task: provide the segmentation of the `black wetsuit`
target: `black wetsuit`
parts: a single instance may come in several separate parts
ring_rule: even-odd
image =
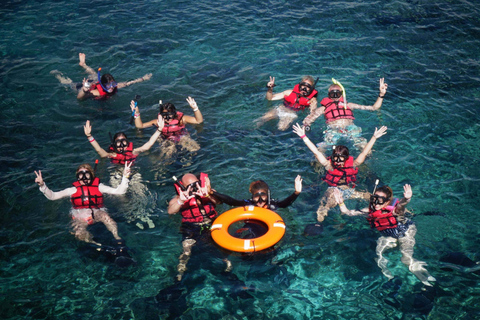
[[[218,193],[214,190],[213,195],[222,202],[228,205],[237,207],[255,205],[252,199],[238,200],[226,195]],[[275,211],[279,208],[285,208],[291,205],[297,198],[299,194],[293,193],[283,201],[278,201],[274,199],[270,199],[270,205],[268,209]]]

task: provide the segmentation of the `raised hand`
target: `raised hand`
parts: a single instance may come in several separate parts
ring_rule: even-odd
[[[131,166],[133,163],[133,161],[130,162],[126,161],[125,164],[123,175],[124,177],[128,178],[130,176],[131,172]]]
[[[35,182],[41,187],[45,184],[44,183],[40,169],[38,172],[36,171],[33,172],[36,174]]]
[[[157,124],[159,132],[160,131],[162,131],[163,127],[164,129],[165,123],[164,119],[161,114],[158,114]]]
[[[267,85],[268,88],[272,88],[272,90],[275,85],[275,77],[270,76],[270,80],[267,84]]]
[[[297,175],[296,179],[295,180],[295,192],[301,193],[302,189],[302,182],[303,180],[300,175]]]
[[[374,133],[374,137],[377,138],[377,139],[386,134],[387,128],[386,126],[383,126],[379,129],[376,128]]]
[[[380,78],[379,85],[380,95],[384,96],[386,93],[388,86],[388,84],[384,82],[384,78]]]
[[[196,103],[194,99],[189,96],[186,100],[189,104],[190,106],[193,110],[198,109],[197,103]]]
[[[90,124],[90,122],[91,121],[87,120],[85,125],[84,126],[84,132],[87,137],[91,136],[91,132],[92,128]]]
[[[293,130],[297,135],[301,137],[305,135],[305,128],[304,126],[300,126],[297,122],[296,124],[294,124],[292,128],[293,128]]]
[[[405,184],[403,188],[404,188],[404,197],[407,199],[411,199],[411,198],[413,194],[411,187],[409,184]]]

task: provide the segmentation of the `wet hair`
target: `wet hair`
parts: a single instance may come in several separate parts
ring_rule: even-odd
[[[268,191],[269,189],[268,184],[262,180],[259,180],[252,182],[249,187],[249,192],[252,194],[256,193],[257,191],[262,190]]]
[[[331,89],[336,88],[340,90],[341,91],[343,91],[341,87],[337,84],[333,84],[329,86],[328,91],[333,90]]]
[[[160,113],[165,112],[172,113],[176,114],[176,107],[171,103],[167,102],[162,104],[161,103],[159,110]]]
[[[387,200],[389,200],[391,199],[393,195],[393,191],[392,190],[387,184],[376,189],[375,193],[380,192],[381,192],[385,194],[387,198]]]
[[[93,169],[90,164],[86,163],[84,164],[79,165],[76,171],[76,173],[81,169],[85,169],[91,174],[92,180],[92,182],[95,177],[95,174]]]
[[[101,80],[100,81],[104,86],[111,82],[115,82],[115,80],[113,76],[111,74],[107,73],[101,76]]]
[[[346,146],[340,145],[337,146],[336,145],[332,152],[332,157],[335,154],[341,154],[341,155],[346,157],[347,159],[349,156],[349,150]]]
[[[123,136],[124,136],[127,141],[128,139],[125,133],[123,132],[117,132],[113,137],[112,145],[115,141],[116,141],[118,137]]]
[[[303,76],[301,80],[301,82],[309,81],[313,86],[315,83],[315,81],[313,77],[309,75],[305,75],[307,76]]]

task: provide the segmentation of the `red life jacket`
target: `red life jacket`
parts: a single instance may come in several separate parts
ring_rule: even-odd
[[[348,185],[352,184],[352,187],[355,187],[356,178],[357,172],[358,174],[358,169],[353,167],[354,160],[352,156],[349,156],[345,163],[345,167],[335,167],[331,170],[326,172],[326,176],[322,179],[330,186],[344,185]],[[343,181],[340,183],[341,179]],[[327,159],[330,160],[330,157]]]
[[[123,153],[117,153],[112,145],[110,145],[109,150],[109,152],[115,152],[116,156],[112,158],[111,157],[111,162],[115,164],[120,164],[124,166],[125,162],[130,162],[135,161],[135,160],[137,156],[132,153],[133,149],[133,143],[129,141],[129,146],[125,149]]]
[[[77,189],[75,193],[71,197],[71,201],[74,209],[95,208],[97,209],[103,207],[103,194],[99,190],[99,180],[98,176],[93,181],[91,185],[86,185],[82,186],[79,181],[75,181],[73,184]]]
[[[198,198],[194,197],[185,202],[180,208],[180,212],[182,216],[182,222],[197,223],[204,221],[204,217],[213,218],[217,215],[215,208],[215,204],[209,198],[205,197]],[[205,187],[205,178],[209,176],[204,173],[200,173],[200,183],[201,187]],[[174,185],[178,195],[182,191],[179,185],[178,186],[176,182]]]
[[[183,113],[177,111],[176,116],[176,118],[171,120],[169,124],[165,123],[164,127],[161,134],[163,138],[167,139],[176,137],[180,137],[180,136],[185,134],[186,133],[185,124],[181,125],[179,125],[183,116]]]
[[[91,85],[90,90],[91,91],[96,90],[99,92],[100,96],[96,96],[94,99],[98,100],[102,99],[106,99],[113,95],[117,92],[117,87],[114,88],[113,92],[110,93],[105,91],[99,82],[96,83]]]
[[[314,89],[310,94],[309,96],[305,97],[301,94],[299,88],[300,84],[296,84],[291,94],[285,97],[284,98],[284,103],[285,107],[295,111],[301,111],[305,109],[307,107],[309,107],[309,102],[312,98],[316,96],[318,92]]]
[[[379,231],[383,231],[381,230],[396,228],[398,224],[397,220],[393,213],[395,206],[390,205],[385,208],[380,210],[370,211],[367,218],[372,228],[376,228]]]
[[[341,106],[340,107],[339,102],[344,102],[343,95],[339,101],[335,101],[327,97],[322,99],[321,105],[325,107],[324,117],[325,117],[327,123],[337,120],[342,119],[348,119],[355,120],[352,110],[347,107]]]

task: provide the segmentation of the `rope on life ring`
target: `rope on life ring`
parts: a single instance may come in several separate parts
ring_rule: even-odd
[[[284,235],[286,226],[282,219],[278,214],[271,210],[254,206],[240,207],[229,210],[219,216],[213,223],[211,229],[211,235],[213,239],[217,244],[226,249],[237,252],[255,252],[270,248],[280,241]],[[244,239],[236,238],[228,233],[228,228],[235,222],[252,219],[260,221],[266,224],[268,228],[267,233],[258,238],[250,239]]]

